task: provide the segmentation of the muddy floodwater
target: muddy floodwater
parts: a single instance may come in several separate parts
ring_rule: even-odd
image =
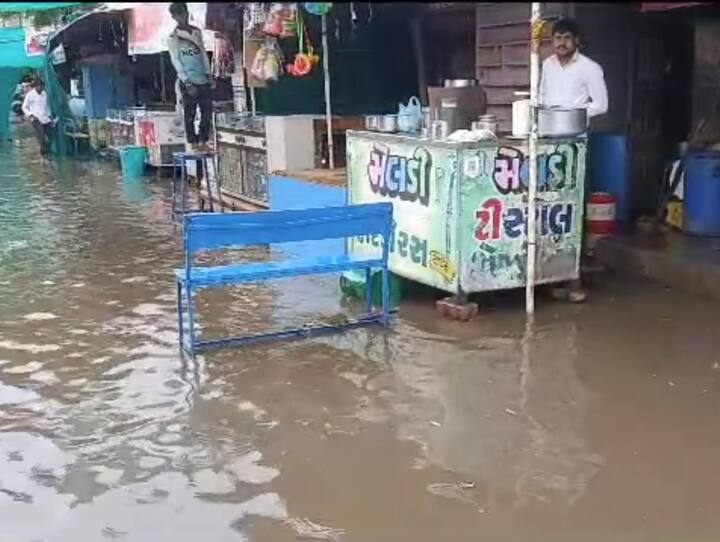
[[[40,162],[33,141],[18,140],[0,150],[0,542],[197,542],[328,540],[332,541],[687,542],[720,540],[720,318],[719,304],[648,285],[610,278],[593,289],[588,303],[579,307],[541,299],[536,326],[526,337],[522,295],[489,299],[478,317],[467,325],[439,319],[429,298],[405,302],[391,330],[369,328],[321,338],[218,351],[187,360],[178,356],[173,269],[182,262],[178,237],[169,218],[169,181],[161,179],[122,183],[117,166],[107,162]],[[204,333],[277,327],[347,310],[335,277],[310,277],[202,294],[199,309]]]

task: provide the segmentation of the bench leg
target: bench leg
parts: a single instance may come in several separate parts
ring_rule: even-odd
[[[207,166],[208,162],[206,158],[201,161],[203,170],[203,174],[205,181],[210,212],[214,212],[214,204],[211,190],[211,186],[209,172]]]
[[[181,201],[181,216],[185,217],[184,216],[186,212],[187,188],[187,181],[186,164],[183,158],[180,165],[180,179]]]
[[[188,330],[189,338],[190,354],[193,355],[195,354],[195,348],[196,340],[195,333],[194,310],[194,305],[192,295],[192,288],[188,286],[186,289],[187,300],[188,314]]]
[[[184,350],[184,332],[183,309],[182,296],[183,294],[181,282],[177,282],[177,313],[178,317],[179,337],[179,342],[181,350]]]
[[[373,276],[372,269],[368,268],[365,272],[365,291],[366,313],[369,314],[372,309],[372,284]]]
[[[177,161],[174,156],[173,159],[172,177],[171,184],[171,195],[172,199],[171,212],[171,218],[173,221],[176,219],[177,207],[177,193],[178,171]]]
[[[389,313],[390,309],[389,304],[390,304],[389,295],[389,272],[387,266],[385,266],[382,271],[382,293],[383,315],[383,325],[387,327],[389,324]]]

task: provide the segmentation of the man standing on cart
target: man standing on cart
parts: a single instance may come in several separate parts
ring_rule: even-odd
[[[177,73],[178,79],[176,87],[180,93],[184,115],[184,121],[187,141],[193,151],[207,152],[211,150],[208,144],[211,123],[213,79],[210,65],[203,41],[202,32],[199,28],[190,25],[188,9],[186,3],[172,3],[169,9],[171,15],[178,25],[168,38],[168,49],[172,63]],[[196,110],[199,105],[200,112],[199,134],[195,129]]]

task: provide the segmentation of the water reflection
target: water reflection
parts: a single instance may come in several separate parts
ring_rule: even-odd
[[[553,320],[552,313],[526,332],[521,310],[499,311],[464,327],[439,320],[432,310],[408,303],[390,332],[367,329],[317,339],[214,352],[191,360],[178,354],[172,269],[181,263],[178,235],[170,221],[169,183],[160,178],[123,183],[117,168],[103,162],[39,162],[31,145],[0,150],[5,166],[0,174],[0,530],[8,541],[76,542],[109,539],[155,542],[210,540],[391,540],[456,535],[460,541],[492,524],[506,529],[504,540],[580,540],[584,536],[533,538],[534,529],[517,530],[530,511],[574,513],[585,505],[588,517],[617,500],[626,486],[609,484],[607,500],[591,489],[608,469],[604,457],[614,452],[619,473],[634,472],[621,445],[600,454],[589,442],[590,392],[578,371],[590,359],[602,386],[634,376],[632,391],[655,399],[650,374],[627,372],[625,351],[639,352],[631,315],[624,316],[628,335],[617,351],[602,349],[617,340],[617,307],[610,302],[586,309],[600,314],[583,329],[575,313]],[[197,301],[205,334],[251,331],[347,309],[332,276],[206,292]],[[703,346],[693,356],[707,355],[717,344],[711,318],[696,316],[706,324],[665,334],[636,356],[658,373],[663,353],[679,356],[687,336]],[[693,390],[675,404],[682,428],[699,412],[715,412],[717,405],[705,394],[701,410]],[[601,410],[614,412],[613,429],[630,410],[606,396]],[[655,331],[654,317],[673,305],[648,305],[646,337]],[[696,438],[694,453],[708,459],[714,447]],[[648,426],[660,431],[648,414],[624,430]],[[697,390],[712,389],[711,377],[699,372]],[[623,358],[621,377],[612,372],[612,360]],[[701,487],[706,474],[697,472],[692,480]],[[674,433],[662,442],[672,451]],[[668,500],[676,494],[654,488]],[[709,488],[707,502],[718,495]],[[615,509],[615,517],[632,522]]]

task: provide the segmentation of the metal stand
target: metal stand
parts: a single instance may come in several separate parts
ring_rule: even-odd
[[[195,209],[187,209],[187,188],[188,184],[187,173],[187,162],[194,159],[197,164],[202,163],[203,176],[205,180],[208,197],[210,212],[214,212],[214,202],[209,174],[209,165],[214,163],[214,153],[177,152],[173,154],[172,204],[172,219],[175,220],[189,212],[202,212],[203,208]],[[216,171],[216,190],[221,213],[223,212],[222,195],[220,188],[220,182]],[[179,189],[180,201],[178,206],[177,196],[179,183]]]

